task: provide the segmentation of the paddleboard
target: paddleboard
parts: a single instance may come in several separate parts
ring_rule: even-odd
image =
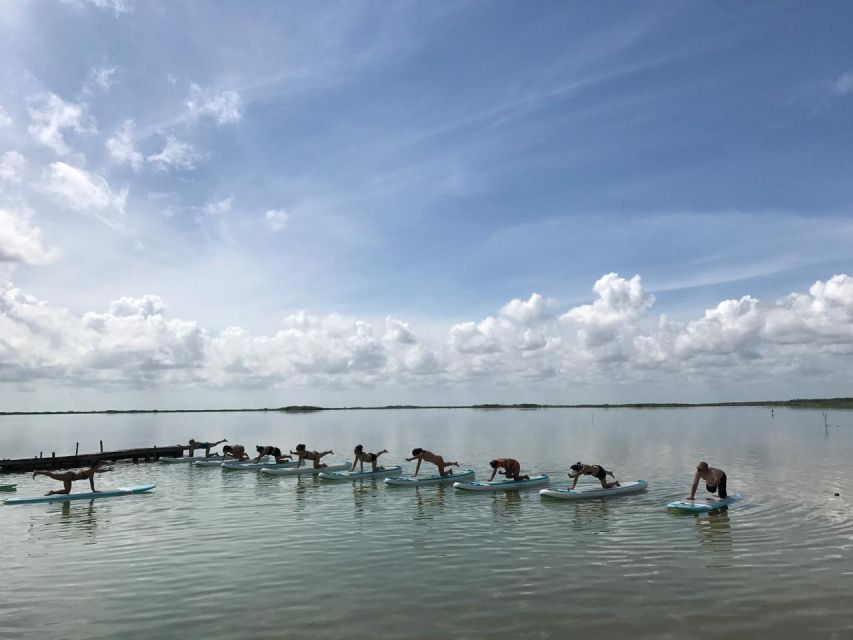
[[[223,459],[198,459],[193,462],[193,466],[206,467],[220,467],[223,463],[228,462],[240,462],[233,458],[227,458]]]
[[[76,500],[98,499],[112,497],[118,497],[142,493],[150,491],[155,488],[155,484],[146,484],[131,487],[111,489],[96,492],[63,494],[58,495],[16,498],[9,498],[2,501],[7,505],[30,504],[38,503],[61,502]]]
[[[218,459],[221,463],[221,458],[217,455],[213,455],[207,458],[201,457],[174,457],[176,458],[168,457],[161,457],[159,460],[160,463],[169,464],[179,464],[183,463],[187,464],[202,461],[209,461],[213,459]]]
[[[288,461],[277,463],[275,461],[267,462],[253,463],[238,462],[224,462],[220,465],[223,470],[252,471],[255,471],[266,468],[276,468],[295,467],[297,463],[296,462]]]
[[[672,509],[689,512],[698,513],[708,512],[722,508],[732,504],[742,499],[742,495],[734,494],[723,499],[711,497],[703,498],[699,498],[692,500],[680,500],[671,502],[666,505],[667,509]]]
[[[623,482],[620,487],[615,487],[608,489],[603,488],[599,485],[595,486],[579,487],[572,489],[567,487],[543,489],[539,492],[541,496],[566,500],[580,500],[596,498],[604,498],[614,496],[641,492],[647,490],[647,485],[646,481],[641,481]]]
[[[16,484],[3,484],[5,485],[0,485],[0,492],[12,492],[16,491]]]
[[[343,462],[339,464],[332,464],[316,469],[312,466],[304,467],[285,467],[283,470],[278,467],[273,468],[267,467],[261,469],[261,473],[268,476],[306,476],[315,475],[327,471],[341,471],[345,469],[349,469],[352,465],[348,462]]]
[[[535,475],[526,480],[518,480],[506,479],[495,481],[479,481],[455,482],[453,486],[456,489],[472,491],[489,491],[512,490],[524,489],[549,483],[549,477],[546,475]]]
[[[407,476],[397,476],[383,479],[386,484],[396,486],[417,486],[446,483],[461,480],[473,480],[475,474],[475,470],[468,470],[446,475],[443,477],[438,475],[432,476],[417,477]]]
[[[367,471],[363,472],[357,471],[328,471],[323,470],[319,473],[319,477],[323,479],[341,481],[354,480],[364,478],[369,478],[397,474],[401,472],[402,466],[393,466],[375,471]]]

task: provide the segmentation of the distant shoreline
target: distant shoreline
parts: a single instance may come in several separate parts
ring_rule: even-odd
[[[365,411],[421,409],[470,409],[493,410],[513,409],[518,410],[553,409],[658,409],[720,407],[753,407],[819,409],[853,409],[853,397],[839,398],[811,399],[797,399],[778,401],[723,402],[711,403],[635,403],[613,404],[535,404],[531,403],[509,404],[439,405],[396,405],[374,406],[328,407],[305,405],[295,405],[271,408],[165,409],[94,410],[86,411],[42,411],[0,412],[0,416],[130,414],[259,412],[311,413],[325,411]]]

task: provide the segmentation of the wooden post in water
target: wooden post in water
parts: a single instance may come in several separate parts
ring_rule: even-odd
[[[75,456],[79,454],[79,442],[76,443],[75,452]]]
[[[54,458],[55,458],[55,452],[51,452],[51,457]]]
[[[39,456],[40,460],[43,456],[43,452],[40,451]]]
[[[100,452],[103,453],[103,442],[104,441],[100,440]]]

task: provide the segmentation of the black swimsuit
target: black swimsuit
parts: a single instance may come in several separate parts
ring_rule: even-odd
[[[607,476],[607,472],[603,466],[599,465],[594,465],[598,467],[599,471],[596,475],[595,473],[594,476],[595,477],[602,481],[605,481]],[[589,475],[593,475],[594,474],[589,474]]]

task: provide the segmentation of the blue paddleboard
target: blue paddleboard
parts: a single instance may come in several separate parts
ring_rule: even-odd
[[[402,470],[401,466],[394,466],[378,470],[374,472],[370,471],[361,472],[357,471],[330,471],[318,473],[318,477],[323,479],[340,481],[353,480],[364,478],[378,477],[388,475],[398,474]]]
[[[400,476],[385,478],[384,482],[389,485],[398,486],[408,486],[412,487],[417,486],[446,483],[447,482],[454,482],[460,480],[472,480],[475,475],[475,470],[468,470],[441,476],[428,476],[424,477]]]
[[[155,484],[146,484],[137,486],[85,493],[75,493],[33,497],[11,498],[5,499],[3,502],[8,505],[60,502],[75,500],[82,500],[124,496],[142,493],[150,491],[155,488]]]
[[[686,512],[701,513],[712,511],[728,506],[742,499],[742,495],[734,494],[723,499],[710,497],[708,498],[699,498],[692,500],[680,500],[671,502],[666,505],[667,508]]]

